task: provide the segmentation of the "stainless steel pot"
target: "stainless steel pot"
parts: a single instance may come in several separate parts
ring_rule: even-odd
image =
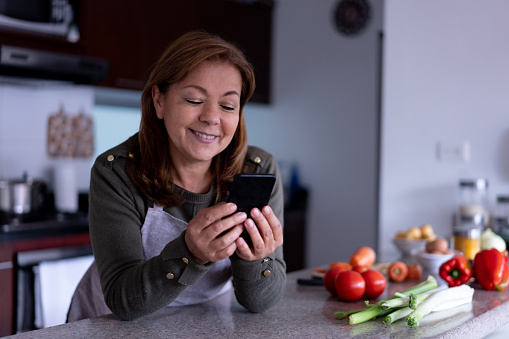
[[[4,180],[0,181],[0,211],[7,213],[20,214],[26,214],[38,212],[43,207],[44,203],[46,186],[44,182],[39,180],[35,180],[25,175],[22,180]]]

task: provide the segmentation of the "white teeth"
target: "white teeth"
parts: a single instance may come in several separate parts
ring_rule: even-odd
[[[195,134],[202,138],[206,139],[211,140],[215,138],[215,136],[209,135],[204,134],[196,131],[194,131]]]

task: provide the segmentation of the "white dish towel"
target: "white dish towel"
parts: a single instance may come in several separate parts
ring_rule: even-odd
[[[35,326],[38,328],[44,328],[64,324],[73,294],[79,282],[87,270],[94,260],[92,255],[67,259],[41,262],[38,266],[34,266],[35,286]]]

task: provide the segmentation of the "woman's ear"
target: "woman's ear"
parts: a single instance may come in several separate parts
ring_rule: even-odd
[[[153,86],[151,91],[152,97],[153,102],[157,117],[160,119],[163,119],[162,99],[162,95],[157,86]]]

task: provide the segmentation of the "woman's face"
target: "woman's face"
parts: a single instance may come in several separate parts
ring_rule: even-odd
[[[200,162],[210,163],[212,158],[224,150],[232,140],[239,121],[240,103],[240,97],[242,85],[242,78],[240,72],[232,64],[220,61],[205,61],[200,64],[182,81],[171,85],[166,94],[162,95],[155,85],[152,90],[152,95],[158,119],[163,119],[169,136],[170,148],[170,153],[175,164],[190,165]]]

